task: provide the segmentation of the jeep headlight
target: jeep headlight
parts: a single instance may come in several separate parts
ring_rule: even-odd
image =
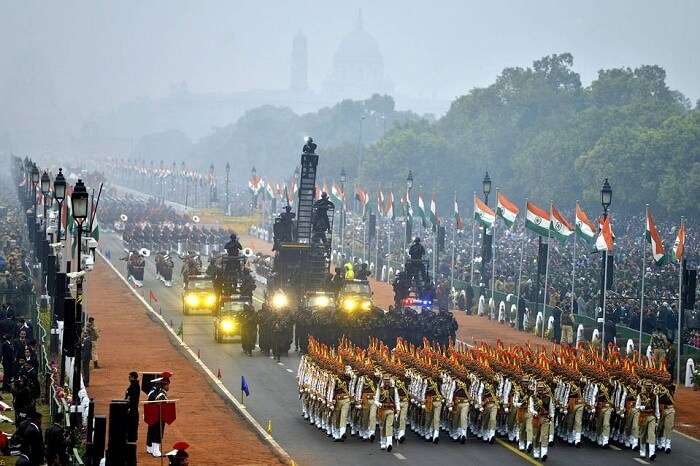
[[[220,324],[220,327],[222,331],[228,333],[234,330],[236,326],[236,322],[235,321],[226,319],[228,320],[222,320]]]
[[[190,293],[185,295],[185,302],[188,306],[193,307],[194,307],[198,306],[200,301],[198,295],[194,293]]]
[[[358,304],[357,300],[353,298],[348,298],[343,301],[343,309],[348,312],[352,312],[353,311],[357,308]]]
[[[216,295],[213,293],[209,293],[205,296],[204,300],[204,304],[208,307],[213,307],[216,303]]]
[[[331,303],[331,299],[327,296],[323,295],[319,295],[321,296],[316,296],[311,298],[310,302],[310,306],[313,307],[325,308],[329,306]]]
[[[277,291],[273,296],[272,300],[272,304],[275,309],[280,309],[285,307],[289,304],[289,300],[285,293],[281,292],[283,291]]]

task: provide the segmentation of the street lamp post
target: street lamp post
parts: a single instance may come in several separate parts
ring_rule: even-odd
[[[486,275],[486,260],[485,260],[487,252],[486,240],[487,230],[485,224],[482,228],[482,255],[481,253],[482,260],[480,266],[481,279],[481,283],[486,285],[489,284],[485,281]],[[492,185],[491,179],[488,172],[487,170],[482,181],[482,185],[484,197],[484,202],[488,207],[488,198],[491,191]]]
[[[405,228],[404,256],[411,240],[412,232],[412,218],[409,212],[406,213]],[[412,170],[409,170],[406,180],[406,185],[407,197],[406,202],[409,206],[411,202],[411,193],[413,186],[414,180]]]
[[[47,216],[47,200],[49,199],[50,189],[50,178],[47,172],[45,170],[41,177],[41,183],[40,187],[42,194],[43,198],[43,216],[44,238],[45,238],[47,230],[47,223],[48,225]]]
[[[64,175],[62,173],[62,168],[59,168],[59,172],[55,178],[54,183],[54,197],[58,204],[58,214],[57,233],[57,237],[59,243],[62,239],[61,236],[62,206],[65,199],[66,189],[66,183]]]
[[[226,215],[229,216],[231,215],[230,210],[229,184],[230,178],[230,166],[229,162],[227,162],[225,168],[225,176],[226,174],[225,183],[225,187],[226,209]]]
[[[77,416],[77,409],[79,402],[78,393],[81,387],[80,380],[81,380],[82,350],[82,329],[83,325],[82,306],[82,277],[78,276],[76,280],[75,331],[75,349],[73,379],[72,390],[72,403]],[[74,188],[71,198],[71,208],[73,218],[77,224],[77,271],[81,272],[81,249],[83,224],[88,216],[88,194],[85,186],[80,178]]]
[[[36,222],[37,220],[37,202],[36,187],[39,182],[40,178],[39,171],[35,163],[32,165],[31,174],[32,190],[31,194],[33,199],[33,213],[34,213],[32,229],[31,233],[35,247],[36,252],[37,232]]]
[[[345,227],[345,184],[347,180],[347,174],[342,166],[340,173],[341,195],[342,196],[341,201],[340,227],[340,233],[341,253],[344,258],[345,256],[345,245],[344,241]]]
[[[608,251],[603,251],[601,267],[601,280],[599,304],[602,314],[601,348],[601,351],[604,357],[605,351],[605,334],[606,310],[607,276],[608,272],[607,268],[608,262]],[[603,208],[603,220],[606,221],[608,214],[608,210],[611,204],[612,198],[612,189],[607,178],[605,178],[601,192],[601,204]]]
[[[252,191],[251,209],[251,215],[254,213],[257,207],[257,194],[255,190],[255,186],[251,191]],[[255,181],[257,171],[256,170],[255,166],[252,166],[251,173],[251,181]]]

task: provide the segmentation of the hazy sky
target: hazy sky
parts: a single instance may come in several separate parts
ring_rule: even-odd
[[[0,97],[41,102],[45,95],[56,105],[82,115],[139,97],[167,95],[174,84],[185,80],[193,92],[227,92],[257,88],[286,88],[289,80],[289,59],[293,35],[300,29],[308,36],[310,86],[317,90],[329,71],[333,53],[344,34],[352,29],[359,7],[363,11],[365,28],[377,39],[384,57],[386,73],[394,82],[397,93],[451,99],[475,86],[490,84],[504,66],[525,65],[546,54],[568,51],[574,54],[576,68],[587,84],[600,68],[656,63],[667,69],[669,85],[696,101],[700,96],[700,0],[533,0],[525,1],[409,0],[227,1],[215,0],[183,1],[179,0],[61,1],[0,0]],[[23,93],[36,88],[33,99]]]

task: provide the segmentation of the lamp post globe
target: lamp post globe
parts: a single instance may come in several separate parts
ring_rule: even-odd
[[[65,199],[66,187],[66,181],[64,176],[62,172],[62,168],[59,168],[59,172],[56,176],[54,182],[54,198],[60,203]]]
[[[488,171],[486,171],[484,178],[482,182],[483,187],[483,191],[485,198],[487,205],[488,203],[488,197],[491,191],[491,179],[489,175]]]
[[[71,205],[72,215],[74,219],[80,226],[88,216],[88,193],[84,184],[80,178],[74,187],[71,197]]]
[[[608,209],[611,204],[612,196],[612,189],[609,183],[608,178],[605,178],[601,192],[601,203],[605,212],[606,214]]]
[[[37,164],[33,164],[31,171],[31,179],[32,183],[36,186],[40,179],[39,171],[36,165]]]
[[[45,170],[41,176],[41,183],[40,185],[41,191],[44,196],[48,196],[48,195],[50,191],[50,178],[47,172]]]

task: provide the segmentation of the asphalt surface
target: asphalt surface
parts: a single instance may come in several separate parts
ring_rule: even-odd
[[[336,443],[301,417],[295,376],[299,361],[298,355],[292,351],[278,363],[255,352],[252,358],[243,354],[239,343],[218,344],[214,341],[212,317],[203,315],[183,316],[181,309],[181,282],[179,278],[180,262],[176,258],[173,287],[167,289],[155,276],[155,266],[152,257],[147,260],[143,288],[138,290],[148,301],[151,289],[158,300],[150,304],[160,312],[173,328],[183,327],[184,339],[190,347],[199,352],[201,358],[214,373],[221,371],[221,380],[232,393],[241,393],[241,376],[245,377],[251,392],[249,397],[241,396],[243,402],[258,422],[265,428],[271,427],[273,437],[290,454],[298,465],[365,465],[490,464],[509,465],[538,463],[530,457],[524,458],[511,444],[501,440],[493,445],[484,444],[473,436],[464,444],[454,443],[443,433],[440,445],[428,443],[409,432],[404,444],[396,445],[391,453],[380,450],[378,442],[372,444],[352,437],[341,443]],[[558,442],[550,449],[547,464],[561,465],[648,464],[648,460],[640,459],[637,452],[613,448],[603,449],[593,445],[586,445],[580,450]],[[658,455],[655,464],[692,465],[700,464],[700,442],[675,434],[673,438],[673,452],[669,455],[662,453]],[[113,234],[103,234],[99,246],[104,255],[109,252],[112,263],[126,277],[126,262],[118,260],[125,255],[123,243]],[[256,303],[260,303],[262,285],[258,284]],[[177,380],[176,374],[173,383],[187,383]]]

